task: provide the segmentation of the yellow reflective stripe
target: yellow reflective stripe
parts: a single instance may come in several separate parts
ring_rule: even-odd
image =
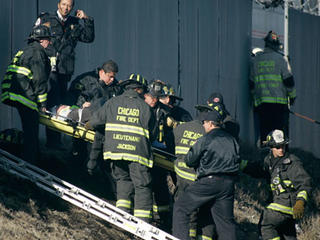
[[[143,157],[135,154],[123,153],[113,153],[109,151],[110,152],[104,152],[104,159],[119,160],[126,160],[135,162],[139,162],[141,164],[151,168],[153,165],[153,161]]]
[[[174,170],[179,177],[180,175],[180,177],[191,181],[195,181],[197,178],[196,174],[191,173],[184,171],[178,167],[179,166],[174,165]]]
[[[126,208],[131,209],[131,201],[123,199],[119,199],[118,201],[117,199],[116,206],[117,207],[122,207]]]
[[[296,89],[292,89],[294,90],[288,90],[288,95],[291,99],[292,98],[296,97]]]
[[[134,215],[135,217],[144,218],[152,218],[152,212],[150,210],[146,210],[136,209],[134,211]]]
[[[273,97],[259,97],[259,99],[255,99],[255,104],[254,102],[255,106],[261,105],[260,104],[263,102],[268,103],[272,103],[287,104],[287,98]]]
[[[29,68],[22,67],[15,65],[9,65],[7,69],[7,72],[13,72],[18,73],[24,75],[30,79],[30,80],[34,78],[33,77],[31,70],[27,69]]]
[[[42,103],[43,102],[47,101],[47,93],[40,95],[38,95],[38,102]]]
[[[276,237],[274,238],[268,240],[280,240],[280,237]]]
[[[11,87],[11,83],[2,83],[2,89],[7,89]]]
[[[267,74],[263,75],[259,75],[255,77],[255,82],[268,81],[277,81],[281,82],[282,80],[281,75],[275,74]]]
[[[189,236],[192,237],[196,237],[197,232],[196,229],[189,229]]]
[[[199,235],[198,237],[197,235],[197,240],[212,240],[213,238],[203,235]]]
[[[30,100],[20,95],[15,94],[10,92],[3,92],[1,96],[1,101],[3,102],[8,99],[12,100],[10,101],[15,101],[19,102],[27,107],[28,107],[34,110],[38,111],[38,109],[37,104]]]
[[[176,146],[175,149],[175,154],[177,154],[186,155],[188,152],[190,148],[191,147]]]
[[[169,212],[170,208],[170,207],[169,205],[165,205],[157,206],[155,203],[153,206],[153,212],[157,213],[162,212]]]
[[[268,205],[267,208],[269,209],[273,209],[271,210],[277,211],[291,215],[293,215],[293,209],[290,207],[285,206],[280,204],[274,203],[272,203]]]
[[[12,78],[12,74],[7,74],[4,76],[4,80],[11,80]]]
[[[107,123],[105,126],[105,130],[108,131],[114,131],[134,133],[140,135],[144,136],[149,139],[149,132],[148,130],[141,127],[134,126],[130,125],[117,124],[111,123]]]
[[[239,169],[241,170],[241,171],[245,169],[248,163],[248,160],[241,160]]]
[[[292,183],[292,181],[288,180],[283,180],[284,184],[288,187],[294,188],[292,187],[294,187]]]
[[[304,189],[303,191],[300,191],[297,196],[297,198],[301,198],[305,199],[306,202],[307,200],[307,193]]]

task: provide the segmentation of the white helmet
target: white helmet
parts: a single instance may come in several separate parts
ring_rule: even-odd
[[[264,49],[262,49],[258,47],[254,48],[252,50],[252,56],[256,56],[264,51],[262,50]]]

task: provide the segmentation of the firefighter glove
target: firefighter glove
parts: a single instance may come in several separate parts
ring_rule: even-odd
[[[168,127],[170,127],[174,128],[178,126],[178,122],[171,117],[169,115],[166,120],[166,123]]]
[[[294,219],[298,219],[302,218],[302,217],[304,213],[304,201],[300,200],[297,200],[293,208],[293,217]]]
[[[91,126],[89,121],[85,123],[84,127],[89,130],[93,130],[93,127]]]

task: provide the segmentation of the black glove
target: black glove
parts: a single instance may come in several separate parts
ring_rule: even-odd
[[[291,106],[294,105],[296,98],[295,96],[294,98],[290,98],[290,104]]]

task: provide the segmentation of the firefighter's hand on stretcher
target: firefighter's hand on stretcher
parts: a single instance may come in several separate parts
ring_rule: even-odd
[[[92,126],[91,126],[89,121],[85,123],[84,127],[89,130],[94,130]]]

